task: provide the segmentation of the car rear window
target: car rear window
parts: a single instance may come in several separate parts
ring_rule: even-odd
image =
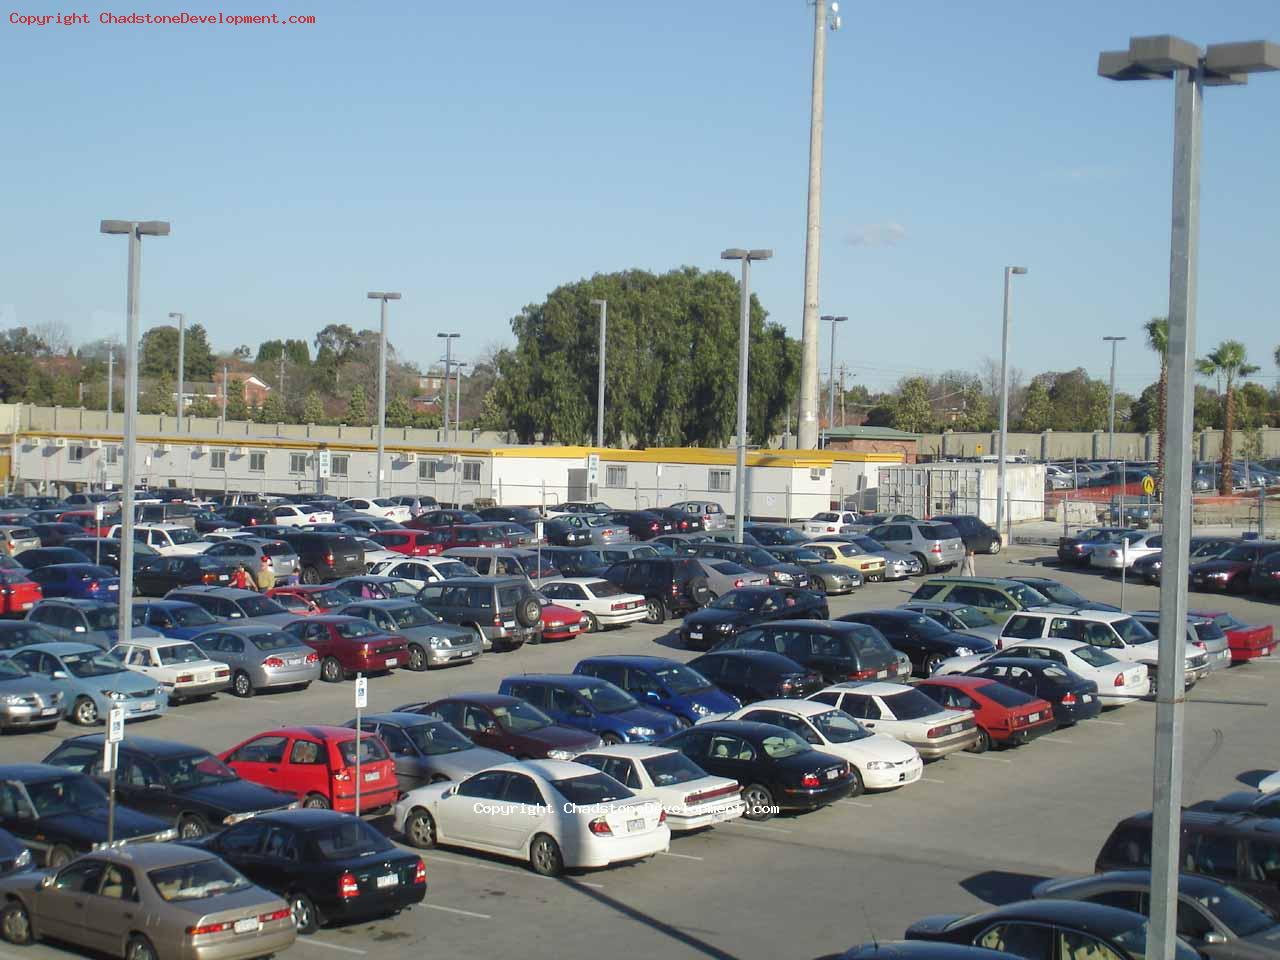
[[[634,796],[632,792],[616,780],[602,773],[588,775],[555,781],[551,784],[568,801],[579,806],[589,806],[616,800],[628,799]]]
[[[361,763],[365,763],[386,760],[389,756],[381,740],[373,737],[366,736],[361,738]],[[355,738],[339,743],[339,750],[344,763],[348,766],[354,766],[356,761]]]
[[[919,530],[921,534],[925,539],[935,540],[946,539],[955,539],[960,537],[959,531],[956,527],[949,523],[940,523],[936,524],[920,525]]]
[[[294,553],[292,547],[285,543],[281,542],[271,542],[261,545],[261,553],[266,556],[272,557],[285,555]]]
[[[1225,634],[1215,621],[1198,622],[1194,625],[1197,636],[1201,641],[1215,641],[1225,639]]]
[[[498,593],[499,595],[499,607],[505,609],[514,609],[525,595],[526,591],[517,586],[513,586],[500,589]]]
[[[324,860],[345,860],[368,854],[382,853],[394,849],[393,844],[383,835],[359,818],[351,817],[337,823],[307,832],[306,836],[314,851]]]
[[[1012,708],[1024,706],[1032,702],[1034,698],[1020,691],[997,682],[983,686],[980,690],[982,695],[1003,707]]]

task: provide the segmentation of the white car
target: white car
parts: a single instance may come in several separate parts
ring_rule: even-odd
[[[399,504],[387,498],[372,499],[362,498],[352,498],[342,501],[342,505],[348,509],[366,514],[370,516],[389,519],[401,523],[406,523],[413,518],[410,506]]]
[[[412,584],[419,589],[427,584],[462,577],[471,577],[476,575],[474,569],[457,559],[441,557],[417,557],[409,558],[397,553],[394,558],[385,559],[377,564],[370,572],[374,575],[396,577]]]
[[[728,715],[727,719],[769,723],[786,728],[811,744],[818,750],[841,757],[850,764],[858,778],[850,796],[856,796],[864,790],[887,790],[919,781],[923,772],[923,762],[919,752],[911,745],[884,733],[873,733],[862,723],[842,710],[813,700],[776,699],[759,701]]]
[[[228,688],[232,682],[229,665],[209,659],[199,647],[188,641],[162,637],[134,638],[128,643],[116,645],[108,652],[130,669],[145,674],[158,682],[168,695],[171,703],[184,699],[207,696]]]
[[[356,535],[356,541],[363,551],[365,564],[367,573],[373,573],[373,567],[379,564],[394,560],[403,558],[403,554],[387,549],[382,545],[366,537]]]
[[[1006,646],[1004,650],[987,654],[951,658],[940,664],[934,675],[957,674],[965,673],[992,658],[1026,657],[1053,661],[1083,678],[1097,684],[1100,702],[1105,706],[1119,706],[1150,695],[1150,679],[1146,665],[1114,657],[1107,650],[1079,640],[1051,637],[1041,639],[1017,641]]]
[[[306,504],[301,505],[285,503],[268,508],[275,524],[286,526],[300,526],[305,524],[332,523],[334,518],[332,511],[319,509]]]
[[[439,843],[525,860],[537,874],[556,877],[567,868],[605,867],[610,864],[647,858],[669,849],[671,835],[661,803],[638,798],[631,790],[595,768],[571,761],[537,760],[504,764],[483,770],[458,783],[431,784],[411,791],[394,805],[393,826],[413,847],[430,848]]]
[[[822,535],[830,533],[846,533],[851,531],[852,525],[857,522],[858,516],[855,512],[821,512],[802,522],[801,528],[803,532],[816,535]]]
[[[159,553],[165,556],[198,555],[207,550],[212,544],[190,527],[178,524],[166,523],[140,523],[134,525],[133,532],[135,541],[146,543]],[[108,532],[108,539],[120,539],[120,525],[113,525]]]
[[[624,592],[608,580],[590,577],[571,577],[549,581],[541,586],[540,591],[557,605],[576,610],[583,614],[587,632],[596,632],[606,627],[621,626],[644,620],[647,614],[646,602],[643,596]]]
[[[682,753],[669,748],[646,744],[620,744],[598,748],[577,756],[574,761],[594,767],[622,783],[642,798],[658,801],[666,812],[667,824],[672,832],[695,830],[741,817],[745,808],[741,796],[741,788],[737,781],[709,774]]]
[[[839,708],[862,722],[867,729],[886,734],[914,747],[923,759],[934,760],[973,746],[978,740],[976,720],[972,711],[961,711],[942,708],[922,692],[904,684],[879,681],[838,683],[810,695],[809,700]]]
[[[1162,552],[1163,542],[1163,534],[1135,531],[1127,532],[1119,542],[1095,545],[1089,555],[1090,566],[1094,568],[1117,571],[1123,568],[1130,568],[1138,560]]]

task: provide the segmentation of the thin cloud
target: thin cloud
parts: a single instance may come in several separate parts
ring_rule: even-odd
[[[857,225],[850,229],[845,236],[845,244],[852,246],[880,247],[893,246],[905,239],[907,232],[904,226],[894,221],[883,222],[885,223]]]

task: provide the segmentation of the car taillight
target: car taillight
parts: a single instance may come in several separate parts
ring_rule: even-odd
[[[941,554],[943,551],[941,545],[935,545],[930,547],[930,553]]]
[[[667,818],[666,814],[665,809],[661,809],[659,814],[658,823],[660,825],[665,823]]]
[[[360,895],[359,885],[357,879],[354,874],[347,872],[340,877],[339,884],[339,896],[343,899],[349,899]]]
[[[688,528],[688,522],[684,520],[680,520],[680,528],[683,530]]]
[[[216,582],[217,578],[217,575],[212,573],[204,573],[201,579],[203,583],[208,584]]]
[[[335,562],[334,555],[332,552],[328,552],[325,556],[325,563],[330,566],[333,566]]]
[[[233,928],[233,922],[219,922],[197,926],[190,926],[186,927],[186,934],[191,937],[224,932]]]
[[[1113,682],[1113,686],[1118,687],[1123,687],[1125,681],[1123,672],[1119,672],[1115,677]]]
[[[502,623],[501,616],[496,613],[492,624],[496,627],[501,627]]]
[[[651,523],[649,529],[656,532],[660,529],[659,524],[655,523]]]
[[[679,585],[673,582],[671,588],[671,592],[673,596],[677,596],[679,592]]]
[[[1077,702],[1077,698],[1073,692],[1069,692],[1061,698],[1060,702],[1065,705],[1075,705]]]
[[[862,680],[875,678],[877,671],[873,669],[862,669],[849,674],[848,679],[853,680]]]
[[[279,668],[285,665],[283,659],[275,656],[270,656],[262,661],[262,666],[268,668]]]
[[[88,588],[90,592],[96,592],[100,587],[100,583],[97,581],[91,581]]]
[[[802,787],[809,788],[818,788],[821,783],[820,779],[816,773],[806,773],[801,780]]]
[[[312,664],[319,661],[319,657],[317,653],[313,652],[306,655],[304,662],[308,664]]]
[[[1198,648],[1202,650],[1207,650],[1205,643],[1202,641],[1198,640],[1194,641],[1194,645]]]
[[[949,729],[949,726],[939,726],[928,729],[927,738],[934,739],[946,735]]]
[[[175,682],[180,684],[193,682],[195,676],[188,674],[178,675]]]
[[[287,919],[291,917],[291,911],[288,909],[282,909],[273,912],[260,915],[258,919],[262,923],[267,923]]]
[[[416,863],[414,882],[416,884],[424,884],[427,882],[426,869],[424,862],[420,857]]]
[[[352,772],[350,768],[344,768],[334,771],[333,776],[334,781],[341,782],[349,782],[352,778]]]
[[[310,523],[314,523],[318,522],[317,517],[313,515],[309,517],[309,521]]]
[[[612,612],[613,611],[625,610],[628,606],[626,602],[620,602],[618,603],[613,603],[610,608]]]
[[[612,836],[612,831],[606,819],[602,817],[590,821],[589,826],[591,833],[598,836]]]

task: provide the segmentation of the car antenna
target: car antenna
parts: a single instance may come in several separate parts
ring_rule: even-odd
[[[878,954],[879,948],[878,938],[875,933],[870,916],[865,903],[859,904],[864,914],[864,917],[867,923],[873,946]]]

